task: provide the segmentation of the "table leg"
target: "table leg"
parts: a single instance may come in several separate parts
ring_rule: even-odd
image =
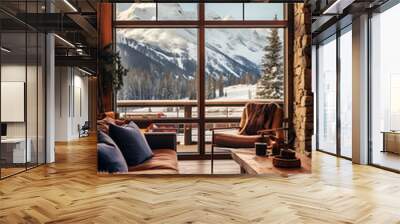
[[[386,135],[387,134],[383,133],[383,148],[381,152],[386,152],[386,143],[387,143],[386,139]]]
[[[246,174],[247,173],[245,169],[242,167],[240,167],[240,173],[242,174]]]
[[[211,174],[213,174],[214,168],[214,146],[212,143],[211,148]]]

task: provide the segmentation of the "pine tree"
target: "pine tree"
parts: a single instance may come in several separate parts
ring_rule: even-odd
[[[224,93],[224,78],[222,74],[219,75],[218,84],[218,90],[219,94],[218,95],[219,97],[223,97]]]
[[[263,99],[283,99],[284,81],[282,48],[283,48],[282,43],[279,36],[278,29],[273,28],[267,38],[268,44],[264,49],[265,54],[262,60],[262,75],[260,79],[257,84],[257,97]]]
[[[215,84],[214,80],[215,80],[211,75],[207,75],[206,82],[206,89],[207,99],[214,99],[215,97]]]

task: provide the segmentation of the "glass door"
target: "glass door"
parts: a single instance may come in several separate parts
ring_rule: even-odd
[[[336,36],[333,36],[320,44],[318,48],[318,81],[317,108],[318,112],[317,119],[318,124],[317,126],[318,130],[317,137],[317,149],[329,153],[336,154],[337,150],[337,109],[336,105],[337,97],[337,90],[336,86],[337,80],[336,51]]]
[[[315,77],[317,85],[317,93],[316,106],[317,110],[316,121],[317,132],[316,143],[316,148],[321,151],[349,159],[352,157],[352,64],[352,26],[350,25],[341,30],[318,45],[316,52],[316,57],[315,66],[317,67]]]
[[[27,132],[26,113],[25,109],[27,68],[26,64],[27,56],[26,44],[27,40],[26,32],[2,32],[1,37],[1,94],[1,124],[2,128],[1,139],[1,176],[6,177],[26,170],[26,163],[31,161],[30,143],[27,139]]]
[[[352,37],[351,26],[341,31],[340,42],[340,55],[339,59],[340,61],[340,102],[340,155],[347,158],[352,158]]]

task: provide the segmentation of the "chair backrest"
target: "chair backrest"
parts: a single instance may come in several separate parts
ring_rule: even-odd
[[[284,117],[284,111],[282,107],[280,105],[276,110],[274,114],[274,116],[272,124],[270,128],[273,129],[281,128],[283,127]],[[275,135],[278,139],[283,140],[284,140],[284,130],[279,130],[275,132]]]
[[[282,108],[279,104],[273,103],[248,103],[245,107],[242,116],[240,124],[241,129],[240,134],[250,134],[250,135],[254,134],[258,131],[264,129],[271,129],[280,128],[283,126],[284,112]],[[277,131],[276,136],[283,139],[284,137],[284,131]],[[255,125],[253,124],[249,124],[249,122],[259,122],[261,121],[265,123]],[[247,125],[251,125],[251,133],[246,133],[248,128]],[[274,111],[272,116],[266,113],[272,110]],[[255,107],[257,111],[250,112],[247,110],[254,110]],[[254,118],[254,116],[260,116],[260,115],[265,117],[260,117]],[[249,121],[251,119],[254,121]],[[254,128],[257,129],[258,130],[254,130]]]
[[[83,130],[87,129],[85,130],[90,129],[90,125],[89,121],[85,121],[85,122],[82,127]]]

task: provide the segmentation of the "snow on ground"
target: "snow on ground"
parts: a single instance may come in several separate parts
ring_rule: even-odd
[[[256,85],[239,84],[237,85],[229,86],[224,88],[224,95],[226,96],[220,97],[215,98],[217,99],[212,99],[212,100],[231,99],[229,100],[238,99],[242,100],[245,99],[254,99],[256,95]],[[217,89],[216,93],[217,97],[219,93]]]
[[[216,99],[212,99],[209,101],[239,100],[248,99],[254,99],[256,95],[256,85],[252,85],[238,84],[240,85],[235,85],[224,88],[224,97],[217,97]],[[125,112],[139,115],[142,114],[148,114],[155,115],[161,113],[166,117],[184,117],[184,112],[183,108],[175,107],[147,107],[145,108],[136,108],[128,110],[121,109],[120,113],[124,114]],[[243,109],[242,107],[207,107],[206,110],[206,116],[211,117],[240,117],[242,113]],[[192,113],[193,117],[197,116],[197,108],[193,106]],[[215,94],[218,95],[218,90]],[[187,100],[186,98],[182,100]]]

